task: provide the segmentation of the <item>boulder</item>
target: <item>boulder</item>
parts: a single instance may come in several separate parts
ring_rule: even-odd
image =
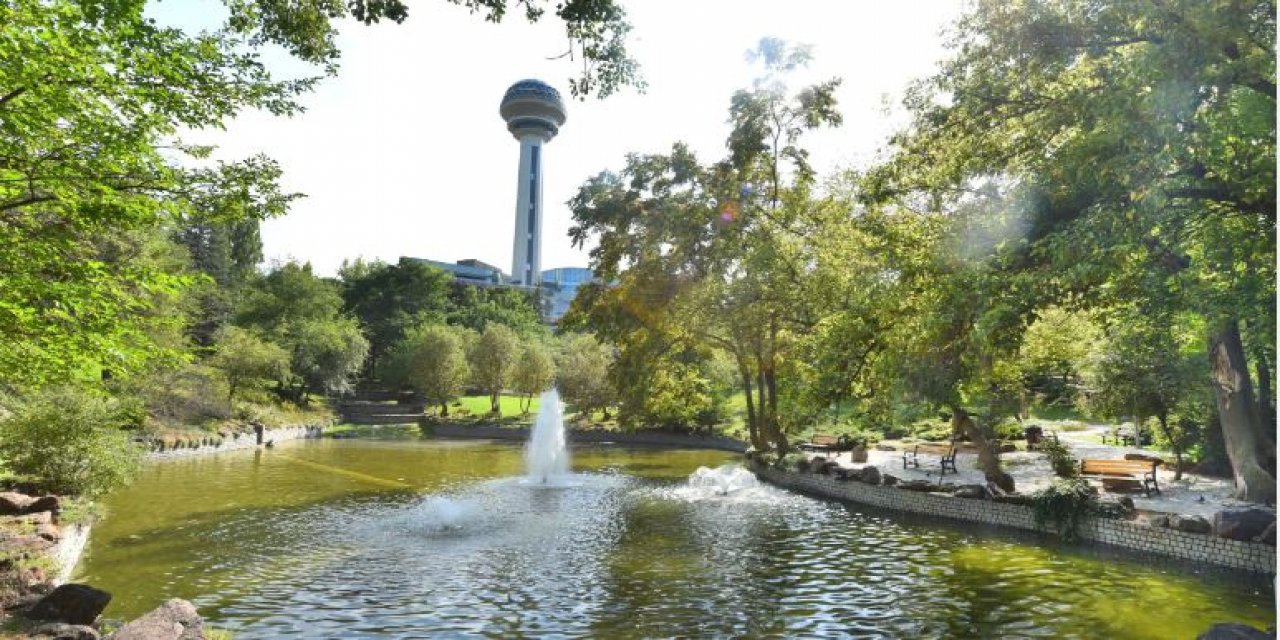
[[[1018,451],[1017,446],[1013,443],[1001,443],[998,447],[999,453],[1013,453]]]
[[[999,503],[1020,505],[1021,506],[1029,506],[1033,504],[1034,500],[1032,496],[1024,494],[1012,493],[1001,495],[993,495],[992,500]]]
[[[1154,516],[1148,519],[1149,526],[1156,528],[1169,528],[1170,524],[1170,516],[1161,514]]]
[[[1116,497],[1108,496],[1100,500],[1099,505],[1099,513],[1104,517],[1122,519],[1130,519],[1136,516],[1136,508],[1131,497],[1125,496]]]
[[[101,634],[92,627],[85,625],[73,625],[62,623],[46,623],[30,629],[27,633],[34,638],[50,638],[54,640],[100,640]]]
[[[37,535],[20,535],[11,537],[0,538],[0,556],[30,557],[53,546],[53,542]]]
[[[18,515],[28,513],[32,504],[36,501],[36,498],[24,494],[13,492],[0,492],[0,515]]]
[[[1275,636],[1260,630],[1254,627],[1238,623],[1216,623],[1203,633],[1197,636],[1197,640],[1272,640]]]
[[[30,512],[49,511],[56,515],[61,512],[60,505],[60,497],[52,495],[47,495],[36,499],[31,505],[29,509]]]
[[[858,463],[865,463],[868,459],[868,452],[866,448],[859,446],[850,450],[850,454],[851,462]]]
[[[26,617],[37,620],[45,620],[67,623],[73,625],[91,625],[111,600],[111,593],[83,584],[70,583],[61,585],[56,588],[25,613]]]
[[[874,485],[879,485],[883,480],[887,484],[887,479],[892,476],[882,476],[881,472],[878,467],[872,465],[863,467],[858,474],[858,479],[862,482]]]
[[[1266,508],[1249,506],[1230,508],[1218,512],[1214,515],[1212,530],[1215,535],[1229,539],[1246,541],[1251,540],[1260,535],[1276,522],[1276,515],[1274,511]]]
[[[1205,518],[1201,516],[1191,515],[1174,515],[1170,517],[1169,524],[1170,528],[1181,531],[1190,533],[1207,534],[1213,530],[1212,524]]]
[[[875,447],[876,450],[884,452],[890,452],[897,451],[897,448],[891,445],[883,444],[877,444]]]
[[[906,490],[924,492],[932,492],[940,490],[940,486],[925,480],[910,480],[912,481],[903,482],[898,485],[901,488]]]
[[[60,527],[51,523],[41,523],[36,526],[36,535],[39,537],[51,542],[58,542],[61,538]]]
[[[1253,541],[1268,544],[1274,546],[1276,545],[1276,523],[1273,521],[1263,533],[1255,537]]]
[[[890,474],[883,474],[882,479],[883,485],[888,486],[895,486],[899,484],[899,478]]]
[[[966,485],[961,485],[952,492],[953,496],[961,498],[974,499],[985,499],[989,496],[985,486],[976,484],[968,484]]]
[[[122,627],[112,636],[113,640],[204,640],[203,622],[194,605],[188,601],[176,598],[169,600],[159,607]]]

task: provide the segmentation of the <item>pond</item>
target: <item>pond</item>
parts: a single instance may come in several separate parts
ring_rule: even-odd
[[[721,452],[600,447],[574,449],[570,486],[543,486],[522,481],[523,455],[517,443],[430,440],[407,434],[400,438],[296,441],[275,448],[155,462],[130,488],[111,495],[76,576],[115,594],[106,617],[137,617],[169,597],[190,598],[213,625],[234,631],[237,638],[494,637],[761,637],[841,635],[914,638],[1159,638],[1192,637],[1216,621],[1239,621],[1265,627],[1275,622],[1272,583],[1151,558],[1053,545],[1044,539],[984,531],[807,498],[769,487],[750,488],[725,495],[689,487],[686,479],[699,467],[735,463],[738,457]]]

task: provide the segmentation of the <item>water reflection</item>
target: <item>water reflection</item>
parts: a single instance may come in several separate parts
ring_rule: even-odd
[[[272,451],[176,460],[149,467],[141,482],[109,499],[110,516],[95,530],[83,577],[114,592],[109,617],[134,616],[173,596],[192,598],[213,621],[245,638],[456,636],[503,637],[770,637],[821,636],[912,637],[1185,637],[1223,619],[1273,625],[1270,583],[1174,570],[1164,574],[1140,558],[1099,556],[1099,552],[1028,544],[1024,537],[986,536],[921,520],[821,502],[743,481],[726,492],[720,478],[691,486],[685,481],[697,468],[729,461],[728,454],[602,447],[575,450],[571,488],[523,485],[520,447],[493,443],[442,444],[414,439],[376,442],[353,440],[283,444]]]

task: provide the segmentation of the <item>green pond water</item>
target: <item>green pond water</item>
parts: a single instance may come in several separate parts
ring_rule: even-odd
[[[400,438],[284,442],[273,450],[236,452],[151,463],[138,482],[106,500],[107,515],[96,527],[76,577],[114,593],[106,617],[136,617],[170,597],[190,598],[214,625],[234,631],[237,638],[534,637],[1192,638],[1215,621],[1240,621],[1264,627],[1275,623],[1272,581],[1144,556],[1056,545],[1046,538],[1015,536],[817,500],[763,486],[721,495],[687,486],[687,478],[699,467],[735,463],[738,457],[720,452],[599,447],[575,449],[570,486],[542,486],[522,480],[523,461],[518,444],[480,441],[435,441],[407,435]]]

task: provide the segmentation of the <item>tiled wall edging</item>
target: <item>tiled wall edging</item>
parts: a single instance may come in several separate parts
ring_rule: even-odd
[[[682,448],[714,449],[742,453],[747,447],[745,442],[722,436],[672,433],[659,431],[613,432],[589,430],[567,429],[566,434],[571,443],[607,443],[623,445],[643,445]],[[452,438],[472,438],[528,441],[530,432],[529,427],[503,427],[495,425],[445,424],[431,425],[430,431],[435,437]]]
[[[888,509],[1039,532],[1030,507],[907,490],[887,486],[866,484],[855,480],[841,481],[826,475],[788,472],[762,465],[755,465],[751,468],[760,478],[775,485],[805,493]],[[1276,548],[1266,544],[1231,540],[1214,536],[1152,527],[1123,520],[1095,519],[1079,530],[1081,539],[1140,551],[1213,564],[1257,573],[1276,574]]]

